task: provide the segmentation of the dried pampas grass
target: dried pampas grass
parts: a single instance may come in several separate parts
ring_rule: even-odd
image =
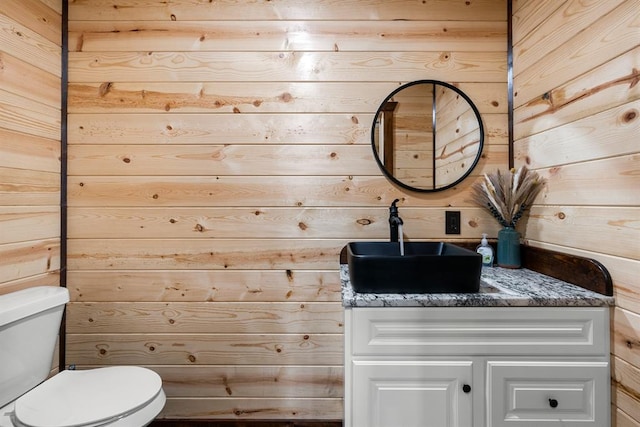
[[[480,206],[487,208],[503,227],[514,227],[523,214],[525,210],[529,208],[541,189],[545,181],[535,172],[530,171],[523,165],[518,170],[512,169],[506,173],[502,173],[498,170],[493,174],[485,174],[483,179],[472,186],[472,200]]]

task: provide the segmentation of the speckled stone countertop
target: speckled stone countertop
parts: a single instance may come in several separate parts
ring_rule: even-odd
[[[444,294],[371,294],[354,292],[350,282],[347,265],[342,264],[340,269],[342,288],[342,302],[345,307],[459,307],[524,306],[565,306],[569,307],[586,306],[600,306],[613,305],[614,298],[596,293],[566,282],[526,269],[508,269],[497,267],[483,267],[479,292],[466,294],[456,293]]]

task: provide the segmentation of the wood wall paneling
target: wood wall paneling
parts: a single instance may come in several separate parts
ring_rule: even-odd
[[[278,19],[283,20],[338,20],[353,19],[370,21],[409,20],[427,21],[438,20],[483,21],[506,21],[506,3],[501,0],[480,0],[472,2],[456,2],[452,4],[448,1],[432,0],[417,3],[400,0],[384,2],[377,0],[359,0],[355,6],[352,2],[337,3],[332,0],[318,0],[310,7],[306,0],[285,0],[275,4],[268,2],[258,4],[241,2],[201,4],[186,0],[173,1],[169,8],[165,3],[153,1],[123,0],[118,2],[119,7],[113,8],[113,0],[75,0],[70,6],[71,20],[110,21],[130,20],[153,21],[190,21],[199,20],[214,21],[241,20],[254,21]]]
[[[78,302],[96,301],[109,302],[170,302],[174,301],[207,302],[340,302],[341,300],[339,279],[333,270],[243,270],[186,270],[106,270],[74,271],[69,273],[68,280],[69,289],[73,299]],[[119,284],[113,287],[113,283]]]
[[[640,210],[639,187],[640,153],[637,141],[639,117],[638,65],[640,4],[637,0],[602,2],[558,2],[519,0],[514,3],[514,91],[516,95],[514,117],[514,152],[516,164],[527,164],[547,178],[546,188],[527,219],[525,236],[530,245],[597,259],[607,268],[612,276],[617,307],[612,314],[612,410],[615,427],[640,426],[640,367],[637,337],[639,328],[640,296]]]
[[[2,13],[6,15],[16,22],[28,28],[38,35],[59,46],[61,43],[62,21],[61,10],[62,2],[59,0],[3,0],[2,7],[3,5]]]
[[[632,49],[636,48],[638,43],[637,34],[640,25],[637,19],[638,0],[627,0],[607,14],[600,15],[597,9],[593,11],[594,17],[594,23],[589,26],[589,31],[580,31],[573,37],[573,30],[564,36],[565,26],[561,27],[557,30],[564,39],[558,47],[541,57],[530,66],[518,73],[514,72],[514,104],[516,108],[536,97],[545,95],[549,90],[553,89],[552,81],[557,80],[562,83],[566,82],[597,67],[606,61],[603,57],[614,58]],[[514,54],[520,58],[527,55],[518,55],[519,45],[514,45]],[[517,70],[516,62],[521,62],[514,60],[514,70]],[[606,2],[607,6],[615,2]]]
[[[548,90],[544,93],[524,103],[514,111],[514,122],[518,124],[514,130],[514,139],[522,139],[564,123],[582,119],[640,98],[640,89],[636,83],[640,75],[637,58],[640,54],[640,48],[636,47],[602,64],[587,72]],[[583,105],[582,99],[589,99],[588,105]]]
[[[498,233],[494,221],[468,202],[469,180],[447,192],[430,195],[406,193],[388,183],[370,164],[368,132],[374,111],[386,94],[404,82],[429,77],[459,84],[481,109],[488,143],[475,175],[508,164],[506,102],[506,1],[498,0],[468,2],[359,0],[356,8],[351,2],[285,0],[281,2],[192,3],[127,0],[77,0],[70,3],[70,78],[69,91],[70,193],[69,287],[72,293],[68,358],[87,368],[115,363],[140,363],[162,374],[170,397],[162,417],[178,419],[341,419],[342,411],[340,307],[337,252],[347,240],[385,237],[385,207],[398,196],[410,239],[441,238],[442,210],[455,206],[463,210],[463,238],[476,238],[482,232]],[[599,259],[611,271],[618,306],[613,317],[613,412],[618,426],[640,426],[637,345],[638,295],[637,148],[638,0],[595,2],[513,0],[516,163],[526,163],[549,179],[547,187],[524,224],[528,244]],[[0,222],[0,293],[38,284],[59,283],[60,118],[61,0],[6,0],[0,8],[2,77],[0,84]],[[217,324],[220,329],[193,335]],[[136,326],[123,334],[125,324]]]
[[[136,363],[156,369],[167,383],[168,401],[161,418],[258,420],[262,419],[333,420],[342,419],[342,312],[338,269],[340,249],[350,240],[387,239],[387,206],[399,197],[408,239],[444,239],[444,210],[454,205],[464,211],[463,238],[478,238],[482,232],[498,233],[494,221],[468,200],[469,180],[454,190],[432,195],[404,192],[388,182],[374,163],[369,135],[374,113],[387,94],[407,81],[429,78],[449,81],[468,93],[485,116],[487,147],[474,175],[508,164],[506,77],[506,1],[488,0],[466,3],[431,1],[421,3],[360,0],[356,3],[317,1],[208,3],[119,1],[77,0],[69,4],[69,94],[68,283],[72,296],[68,318],[67,361],[83,368],[120,363]]]
[[[61,27],[56,29],[58,36],[56,41],[51,41],[39,33],[42,29],[40,24],[41,20],[31,20],[24,24],[19,22],[13,18],[14,13],[27,10],[26,14],[30,13],[29,5],[39,3],[34,0],[22,4],[15,9],[8,4],[3,3],[3,8],[0,14],[0,25],[7,30],[0,33],[0,43],[3,53],[13,56],[26,63],[48,72],[57,77],[61,77]]]
[[[474,21],[428,20],[424,19],[400,20],[344,20],[336,15],[323,21],[309,13],[305,20],[269,19],[261,17],[250,27],[244,25],[244,20],[219,20],[213,28],[210,21],[221,19],[217,16],[207,20],[191,20],[115,21],[71,21],[69,28],[69,45],[72,52],[84,52],[162,51],[167,52],[215,51],[264,52],[285,50],[294,51],[357,51],[386,52],[391,51],[424,52],[424,40],[428,39],[433,51],[505,51],[504,37],[506,30],[506,20]],[[260,7],[253,3],[252,8]]]
[[[43,2],[38,0],[7,0],[0,4],[0,141],[0,294],[38,285],[59,285],[60,259],[60,209],[61,179],[60,175],[61,129],[61,24],[60,1]]]

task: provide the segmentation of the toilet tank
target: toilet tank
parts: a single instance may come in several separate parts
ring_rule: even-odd
[[[50,373],[61,320],[65,305],[69,300],[68,289],[60,287],[42,286],[29,288],[0,296],[0,407],[14,400],[46,379]]]

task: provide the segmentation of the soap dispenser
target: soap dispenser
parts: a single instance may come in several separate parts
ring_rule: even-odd
[[[483,232],[482,237],[481,244],[476,248],[476,252],[482,256],[482,266],[493,266],[494,253],[493,249],[488,243],[487,238],[487,234]]]

